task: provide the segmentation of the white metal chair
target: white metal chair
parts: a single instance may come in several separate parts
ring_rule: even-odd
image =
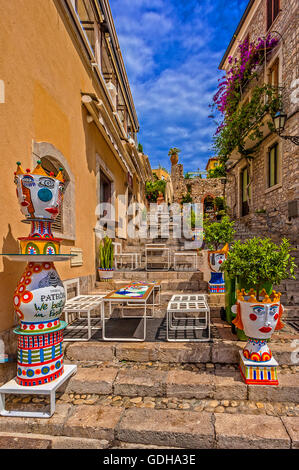
[[[132,270],[136,270],[141,267],[141,253],[135,252],[125,252],[127,253],[122,252],[122,247],[121,243],[117,242],[113,242],[114,248],[114,257],[115,269],[117,270],[119,269],[118,265],[120,265],[120,269],[123,268],[123,264],[124,264],[123,260],[127,260],[126,264],[131,264],[131,268]]]
[[[88,341],[92,335],[92,330],[102,329],[100,305],[101,307],[102,299],[106,294],[98,295],[80,295],[80,286],[79,279],[72,279],[63,282],[66,293],[66,303],[63,311],[65,316],[65,320],[67,324],[71,320],[70,324],[67,326],[66,331],[71,330],[87,330],[87,337],[83,338],[65,336],[64,341]],[[68,298],[68,287],[74,286],[76,294],[74,297]],[[87,325],[82,323],[86,321],[87,319]]]
[[[145,265],[146,271],[154,270],[153,267],[154,264],[165,265],[165,267],[159,270],[169,271],[170,267],[170,249],[164,244],[157,244],[153,243],[151,244],[145,244]]]

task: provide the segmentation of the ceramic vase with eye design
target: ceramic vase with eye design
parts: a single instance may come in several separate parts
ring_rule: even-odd
[[[220,270],[222,264],[226,259],[229,246],[226,244],[221,250],[213,251],[208,251],[208,261],[211,271],[211,278],[209,282],[209,292],[212,294],[221,294],[225,293],[225,283],[224,279],[223,274]]]
[[[280,302],[281,293],[272,292],[270,297],[262,290],[262,300],[257,301],[253,288],[248,294],[243,290],[237,292],[237,304],[231,309],[237,315],[233,322],[237,328],[244,330],[248,340],[241,354],[241,371],[246,383],[250,383],[254,384],[265,383],[277,385],[276,367],[277,363],[274,359],[268,343],[275,330],[279,330],[283,328],[281,318],[283,311],[283,307]]]
[[[65,303],[65,290],[54,265],[53,260],[60,252],[60,240],[53,237],[51,226],[61,209],[63,199],[64,181],[61,169],[55,178],[53,174],[47,175],[39,161],[32,174],[29,169],[24,172],[19,161],[15,177],[15,182],[17,189],[17,195],[21,210],[27,221],[31,223],[31,231],[28,237],[19,238],[21,253],[27,261],[29,261],[15,291],[13,300],[15,312],[19,320],[19,325],[14,331],[18,337],[18,353],[16,382],[21,386],[29,387],[47,384],[59,378],[64,373],[64,366],[62,346],[63,332],[67,324],[60,319]]]

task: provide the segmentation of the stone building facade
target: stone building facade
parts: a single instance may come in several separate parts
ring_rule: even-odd
[[[184,178],[183,164],[177,164],[172,166],[171,177],[174,193],[174,202],[179,204],[184,196],[189,193],[193,203],[203,203],[208,198],[214,199],[217,197],[225,198],[225,179],[221,178],[202,178],[198,177],[192,178]]]
[[[271,132],[266,122],[262,129],[263,135],[263,141],[250,162],[236,151],[232,152],[227,163],[227,171],[226,200],[231,212],[231,216],[237,220],[240,228],[248,235],[260,235],[269,236],[276,240],[284,236],[290,239],[293,244],[298,245],[299,213],[299,147],[290,141],[282,138],[276,132]],[[283,0],[277,1],[251,0],[226,51],[219,68],[227,72],[231,66],[228,57],[238,57],[238,46],[246,37],[251,42],[267,36],[271,32],[273,37],[277,37],[279,41],[276,47],[266,55],[266,59],[258,70],[258,77],[243,90],[243,102],[250,99],[253,87],[267,83],[278,87],[282,96],[283,111],[288,115],[283,135],[294,136],[299,136],[299,121],[298,117],[299,91],[298,3],[296,0]],[[244,179],[249,178],[249,185],[250,191],[248,200],[244,202]],[[275,160],[275,178],[271,181],[270,165],[272,165]],[[247,138],[250,146],[254,143]]]

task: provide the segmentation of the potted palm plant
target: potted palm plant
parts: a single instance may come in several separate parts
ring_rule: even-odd
[[[99,275],[101,281],[108,281],[113,278],[114,264],[114,247],[110,238],[107,236],[100,242],[99,251],[99,265],[98,269]]]
[[[170,148],[169,153],[168,151],[168,156],[170,156],[170,158],[172,165],[176,165],[178,162],[178,155],[181,151],[181,150],[175,147],[174,148]]]

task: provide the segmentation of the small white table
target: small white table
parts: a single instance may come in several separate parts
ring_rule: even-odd
[[[132,341],[136,342],[145,341],[146,337],[146,319],[149,318],[147,314],[147,308],[150,307],[154,310],[155,303],[154,296],[154,292],[155,288],[160,290],[160,284],[146,282],[144,283],[140,282],[133,282],[115,291],[111,292],[104,297],[101,305],[102,323],[102,339],[106,341]],[[116,337],[110,338],[106,336],[106,332],[105,321],[106,323],[105,308],[106,303],[109,307],[109,318],[112,318],[112,305],[122,305],[122,317],[127,318],[143,318],[143,338],[124,338]],[[136,308],[137,307],[143,308],[143,314],[136,316],[124,316],[123,311],[123,305]],[[152,303],[149,301],[152,295],[153,297]],[[136,291],[140,288],[140,294]]]
[[[184,257],[188,258],[187,262],[184,264],[191,264],[191,266],[190,270],[192,269],[197,270],[197,255],[196,251],[192,252],[182,251],[178,252],[174,252],[174,270],[177,271],[182,270],[178,267],[180,263],[181,260],[183,262]]]
[[[190,295],[173,295],[167,307],[167,341],[172,342],[202,342],[210,340],[210,310],[207,301],[207,296],[203,294],[192,294]],[[169,333],[171,330],[182,331],[186,331],[207,330],[208,334],[206,338],[182,339],[177,338],[173,339],[169,338]],[[199,320],[204,319],[204,324],[197,325],[175,325],[173,320],[187,320],[195,316]],[[175,317],[175,314],[186,314],[186,316]]]
[[[145,248],[145,259],[146,257],[145,265],[146,271],[153,271],[156,269],[153,269],[152,265],[155,264],[166,264],[166,267],[159,270],[165,271],[169,271],[170,265],[170,249],[165,246],[167,245],[163,244],[147,244]],[[156,253],[155,255],[150,257],[149,254],[152,253]],[[151,268],[149,270],[149,265],[151,265]]]
[[[82,321],[81,314],[87,314],[87,325],[68,325],[66,331],[73,329],[76,330],[87,330],[87,337],[83,338],[70,338],[66,336],[63,341],[87,341],[91,338],[93,329],[97,330],[102,328],[102,326],[91,325],[91,320],[97,320],[101,322],[101,314],[100,307],[105,294],[100,295],[79,295],[68,300],[67,300],[64,308],[65,320],[68,324],[69,315],[74,314],[78,315],[80,320]],[[99,309],[99,317],[91,317],[91,313]]]
[[[36,386],[28,387],[18,385],[15,379],[13,379],[4,385],[0,387],[0,416],[40,418],[49,418],[55,413],[56,395],[56,390],[77,371],[77,365],[64,365],[64,372],[62,376],[55,380],[46,384]],[[48,395],[50,398],[50,407],[49,411],[29,411],[5,410],[5,395],[8,394],[19,395],[17,394],[26,395]]]

